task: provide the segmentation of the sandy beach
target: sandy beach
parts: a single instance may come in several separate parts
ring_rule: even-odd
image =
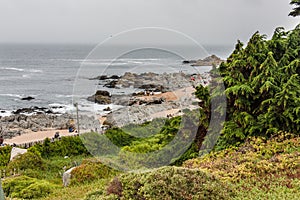
[[[48,129],[50,130],[34,132],[30,131],[26,132],[26,133],[19,136],[13,137],[14,138],[4,140],[4,143],[11,145],[14,144],[18,145],[21,144],[33,142],[39,141],[43,140],[47,138],[53,138],[55,133],[58,132],[60,136],[73,136],[78,134],[74,132],[70,134],[68,130],[62,130],[52,129]]]

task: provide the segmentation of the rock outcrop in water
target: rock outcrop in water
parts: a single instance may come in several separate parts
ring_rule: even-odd
[[[181,73],[168,73],[158,74],[150,72],[139,74],[128,72],[125,73],[125,74],[118,79],[111,80],[107,82],[103,83],[99,83],[109,88],[131,88],[129,87],[136,88],[150,90],[158,92],[164,92],[171,91],[175,89],[186,87],[190,86],[192,84],[188,81],[190,80],[190,75],[188,75]]]
[[[29,96],[27,97],[21,98],[21,100],[26,101],[30,101],[36,99],[33,97]]]
[[[207,66],[220,65],[223,61],[223,60],[215,55],[212,55],[203,59],[195,60],[189,60],[191,61],[187,60],[183,61],[183,64],[191,64],[191,66]]]

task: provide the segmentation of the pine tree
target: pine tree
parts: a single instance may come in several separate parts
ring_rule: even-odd
[[[300,83],[299,78],[300,74],[300,24],[292,31],[286,31],[280,27],[275,30],[271,40],[266,40],[266,35],[260,35],[258,31],[252,36],[245,48],[239,40],[233,52],[226,61],[222,63],[218,69],[223,79],[226,88],[225,92],[227,97],[227,107],[226,120],[218,146],[224,147],[244,141],[248,136],[261,135],[268,137],[281,130],[296,134],[299,134],[300,124]]]
[[[293,0],[289,3],[292,5],[294,5],[297,7],[293,8],[293,10],[289,13],[289,17],[290,16],[296,17],[300,15],[300,0]]]

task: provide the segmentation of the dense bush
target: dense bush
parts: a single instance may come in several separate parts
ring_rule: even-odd
[[[53,157],[58,156],[63,156],[61,157],[67,156],[88,155],[89,155],[89,153],[86,148],[82,142],[80,137],[62,137],[61,139],[54,142],[51,142],[49,138],[46,138],[43,143],[44,144],[39,145],[35,145],[33,148],[40,152],[42,157],[45,158]]]
[[[13,169],[20,170],[43,170],[45,166],[44,167],[44,162],[40,154],[38,154],[28,151],[27,153],[20,155],[19,155],[16,157],[7,165],[7,169],[10,170],[15,170]]]
[[[222,76],[221,80],[225,83],[225,93],[227,97],[227,106],[226,121],[223,128],[221,137],[218,143],[218,148],[224,148],[244,142],[247,137],[262,135],[268,137],[279,131],[286,131],[295,134],[299,134],[300,128],[300,49],[300,24],[292,31],[286,31],[282,28],[277,28],[271,40],[265,40],[266,36],[256,32],[249,41],[246,47],[239,41],[235,48],[234,52],[230,55],[226,61],[221,64],[219,68],[212,70],[212,74],[218,73]],[[202,94],[197,96],[201,99],[206,96]],[[200,86],[197,90],[203,90]]]
[[[117,174],[118,173],[114,170],[103,164],[99,160],[95,158],[90,158],[92,159],[87,159],[83,161],[81,165],[77,167],[71,172],[72,178],[71,184],[79,184],[93,181],[95,180],[108,178],[113,176]]]
[[[141,199],[149,200],[160,199],[172,200],[181,199],[179,200],[188,199],[228,199],[234,195],[229,186],[219,181],[215,177],[201,171],[175,167],[165,167],[153,171],[136,174],[124,174],[113,180],[109,185],[105,194],[97,196],[96,194],[89,199]]]
[[[3,188],[4,192],[7,197],[15,198],[28,199],[34,199],[44,197],[50,194],[57,186],[50,183],[44,180],[40,180],[33,178],[32,178],[25,176],[20,176],[18,177],[10,178],[3,181]]]
[[[11,146],[4,146],[6,147],[1,147],[0,150],[0,167],[5,167],[8,163],[9,162],[12,148]]]

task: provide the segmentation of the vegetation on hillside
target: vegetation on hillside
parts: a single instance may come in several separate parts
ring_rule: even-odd
[[[67,137],[55,142],[46,139],[43,144],[33,146],[24,154],[9,162],[11,147],[0,148],[0,167],[2,176],[6,176],[3,182],[3,188],[7,197],[19,199],[66,199],[84,199],[88,200],[107,199],[221,199],[296,199],[300,194],[300,136],[300,24],[293,31],[286,31],[282,28],[277,28],[269,41],[257,31],[251,38],[245,47],[239,40],[232,54],[218,68],[214,67],[211,73],[213,80],[209,87],[197,86],[195,94],[200,100],[201,109],[194,111],[185,111],[183,116],[170,119],[158,119],[139,125],[129,125],[122,128],[114,128],[107,131],[105,135],[94,133],[83,134],[82,137]],[[111,168],[102,160],[92,159],[90,155],[102,155],[108,158],[116,158],[118,162],[130,169],[137,168],[148,168],[146,173],[122,173]],[[214,150],[208,154],[198,157],[200,151],[211,150],[211,146],[219,134],[207,134],[210,129],[218,133],[218,127],[213,126],[209,127],[209,123],[226,115],[225,122]],[[73,179],[69,188],[62,188],[62,174],[64,170],[79,165],[72,173]],[[299,16],[299,0],[292,0],[290,4],[297,5],[289,15]],[[222,94],[222,83],[224,81],[226,101],[220,102],[216,101]],[[183,167],[163,167],[149,172],[149,168],[162,165],[183,165]],[[220,106],[227,104],[227,110],[224,114]],[[216,102],[221,105],[213,107]],[[175,138],[179,142],[172,143]],[[188,148],[183,148],[186,143]]]
[[[124,174],[113,179],[108,186],[105,191],[92,193],[87,196],[87,200],[113,199],[117,200],[138,199],[168,199],[172,200],[181,199],[228,199],[234,195],[231,189],[227,184],[220,182],[217,178],[199,170],[190,170],[185,168],[171,167],[164,167],[153,171],[142,173],[130,173]]]
[[[234,147],[217,152],[213,152],[202,157],[186,161],[182,166],[193,169],[200,169],[206,172],[214,175],[224,182],[231,184],[236,192],[236,196],[232,199],[297,199],[300,195],[300,137],[288,133],[280,132],[269,139],[259,136],[248,138],[246,142],[239,147]]]
[[[280,131],[286,131],[298,135],[300,128],[300,24],[293,31],[286,31],[282,28],[277,28],[271,40],[266,40],[266,35],[260,35],[257,31],[250,40],[245,48],[239,40],[234,51],[229,57],[226,62],[223,62],[217,70],[221,75],[225,85],[225,91],[227,98],[227,106],[226,121],[218,144],[219,148],[223,148],[244,142],[250,136],[260,136],[270,137],[274,134]]]

